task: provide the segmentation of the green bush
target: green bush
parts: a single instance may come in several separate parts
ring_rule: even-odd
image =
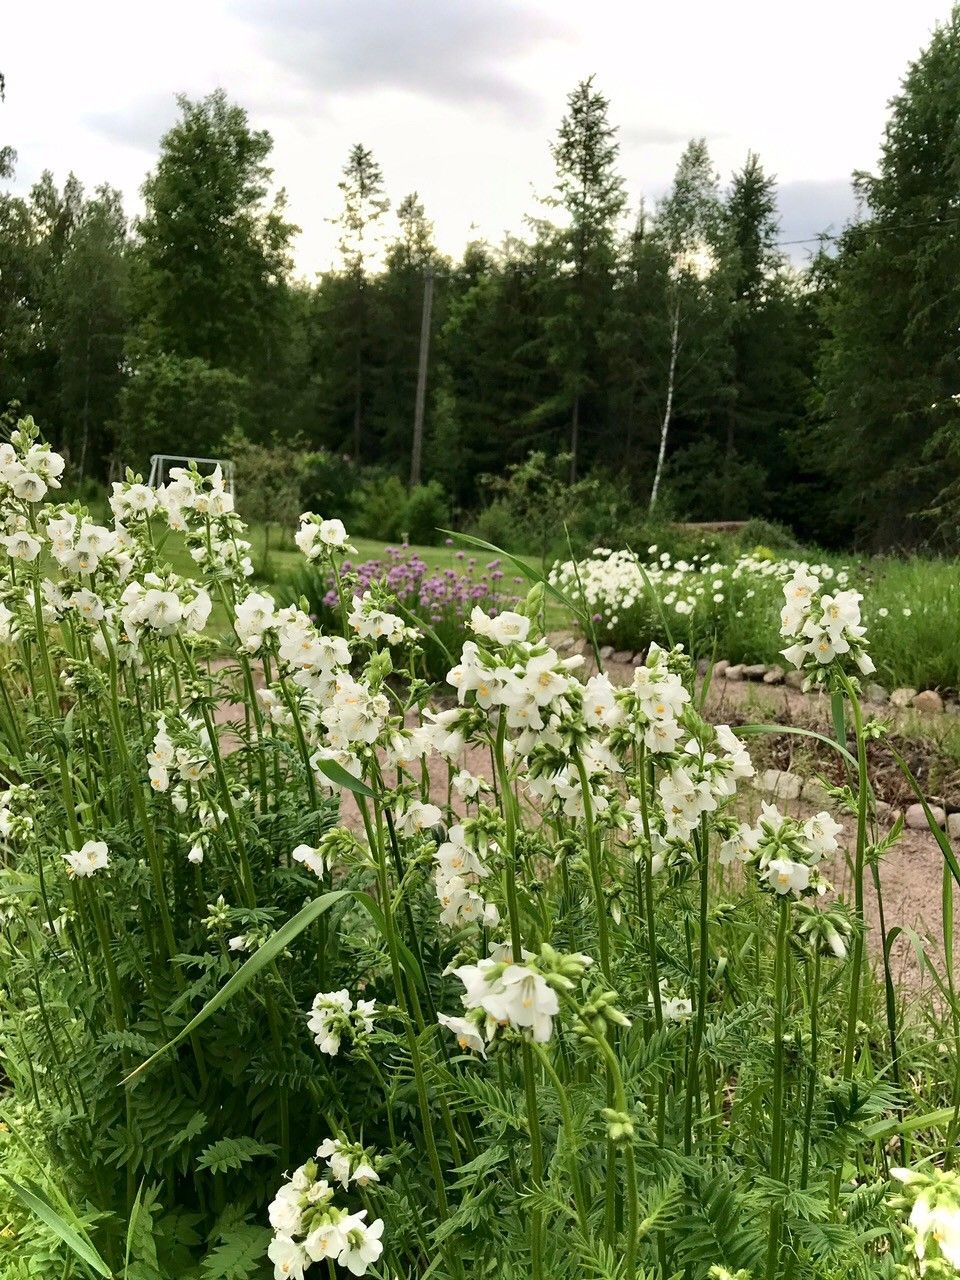
[[[398,477],[383,474],[375,476],[367,475],[362,482],[357,494],[356,511],[352,531],[359,535],[389,541],[400,539],[404,531],[407,497],[406,489]]]
[[[438,530],[450,527],[450,507],[448,497],[439,481],[431,480],[426,484],[415,487],[407,497],[404,513],[404,534],[411,543],[422,545],[438,545],[444,537]]]

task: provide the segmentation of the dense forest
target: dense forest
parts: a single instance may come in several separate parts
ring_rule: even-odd
[[[203,100],[185,99],[143,187],[144,212],[131,222],[116,191],[46,174],[24,198],[9,191],[17,160],[11,147],[0,151],[0,411],[32,413],[77,475],[101,482],[127,465],[144,471],[153,452],[214,454],[239,433],[258,443],[294,442],[352,467],[438,483],[455,512],[473,512],[490,497],[485,480],[537,451],[560,458],[568,478],[612,477],[638,506],[699,520],[765,516],[826,545],[955,544],[960,487],[958,336],[960,325],[960,12],[956,11],[909,70],[891,108],[876,174],[856,174],[862,216],[797,269],[779,243],[776,181],[754,153],[726,180],[717,173],[703,139],[692,139],[680,158],[672,188],[653,208],[633,205],[620,168],[616,122],[592,78],[575,87],[551,145],[557,176],[522,238],[468,244],[457,262],[437,252],[428,212],[415,192],[395,202],[373,152],[359,143],[350,149],[329,211],[339,230],[339,264],[310,283],[295,279],[291,263],[292,225],[270,169],[271,139],[219,90]],[[421,478],[410,472],[424,293],[429,284],[432,308]]]

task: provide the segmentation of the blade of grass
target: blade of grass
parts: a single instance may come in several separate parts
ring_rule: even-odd
[[[1,1170],[0,1175],[27,1210],[38,1218],[69,1248],[72,1253],[100,1276],[110,1280],[113,1274],[110,1268],[89,1240],[49,1204],[40,1188],[31,1182],[25,1185],[18,1182]]]
[[[137,1067],[123,1080],[125,1084],[139,1077],[157,1061],[195,1031],[211,1016],[226,1005],[242,991],[266,968],[275,961],[290,943],[323,914],[337,904],[351,898],[366,910],[380,931],[384,932],[384,919],[380,908],[370,896],[357,890],[336,890],[320,896],[308,903],[279,929],[253,954],[241,966],[190,1021],[173,1038]],[[414,980],[419,984],[421,980],[415,959],[407,947],[401,945],[401,955]]]

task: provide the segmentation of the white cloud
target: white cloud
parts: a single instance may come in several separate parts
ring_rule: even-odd
[[[611,101],[611,118],[621,128],[622,166],[633,205],[664,191],[688,136],[705,135],[725,182],[752,148],[782,183],[782,238],[798,239],[840,225],[851,208],[849,174],[875,165],[888,101],[937,20],[949,16],[951,0],[808,0],[803,10],[759,0],[677,0],[669,6],[646,6],[629,0],[393,0],[167,0],[163,7],[120,0],[34,0],[5,10],[3,60],[8,100],[0,106],[0,140],[19,151],[18,184],[22,189],[49,167],[61,181],[72,168],[89,187],[107,180],[121,189],[133,214],[161,132],[175,114],[174,94],[202,95],[220,86],[275,138],[273,161],[277,182],[288,189],[290,216],[304,228],[297,250],[298,266],[309,275],[333,257],[340,168],[352,143],[362,140],[378,156],[394,205],[411,189],[420,192],[443,249],[456,254],[478,232],[496,243],[506,231],[523,232],[525,215],[553,182],[549,145],[572,85],[590,72]]]

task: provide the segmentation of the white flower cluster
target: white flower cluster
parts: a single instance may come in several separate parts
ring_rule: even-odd
[[[0,501],[5,492],[22,503],[35,504],[42,502],[50,489],[59,489],[65,462],[62,456],[54,452],[44,443],[37,442],[37,432],[32,417],[23,420],[12,434],[9,443],[0,444]]]
[[[339,1054],[342,1040],[346,1038],[351,1044],[360,1043],[372,1032],[374,1024],[375,1004],[374,1000],[357,1000],[355,1004],[347,990],[343,989],[335,992],[317,994],[314,999],[311,1012],[308,1016],[308,1028],[314,1035],[315,1041],[322,1052],[332,1057]]]
[[[890,1174],[905,1186],[905,1196],[897,1202],[902,1207],[912,1203],[909,1221],[914,1253],[917,1258],[921,1275],[930,1274],[939,1277],[950,1273],[943,1268],[945,1262],[954,1274],[960,1273],[960,1176],[955,1172],[930,1168],[923,1171],[891,1167]]]
[[[842,827],[828,812],[821,812],[803,821],[781,814],[776,806],[764,803],[756,825],[741,823],[720,846],[719,859],[723,866],[737,861],[753,865],[762,885],[779,896],[799,897],[806,894],[822,895],[828,887],[818,872],[820,861],[840,848],[837,838],[842,832]]]
[[[862,675],[875,672],[875,665],[866,650],[865,629],[861,623],[860,605],[862,594],[852,590],[842,590],[829,593],[823,591],[820,579],[805,567],[799,567],[784,587],[785,603],[781,611],[781,636],[793,642],[781,652],[795,668],[808,670],[812,681],[821,680],[825,667],[840,656],[849,654]]]
[[[193,561],[212,576],[228,579],[238,584],[253,573],[249,542],[242,538],[246,528],[234,509],[233,495],[227,489],[222,470],[218,465],[210,475],[202,475],[197,468],[171,468],[169,483],[157,491],[158,501],[172,530],[183,534]]]
[[[505,945],[496,947],[495,954],[474,964],[462,965],[452,971],[465,987],[461,998],[467,1017],[438,1016],[438,1020],[455,1034],[461,1047],[473,1049],[485,1056],[485,1048],[496,1036],[500,1028],[508,1027],[539,1043],[549,1042],[553,1029],[553,1021],[560,1009],[558,990],[572,990],[576,980],[592,963],[589,957],[582,955],[559,957],[561,964],[545,974],[538,968],[534,957],[525,953],[523,962],[513,961]]]
[[[147,755],[149,780],[153,790],[157,792],[168,792],[172,781],[191,784],[199,782],[212,768],[212,747],[208,730],[203,722],[184,717],[177,727],[178,743],[174,742],[169,732],[167,718],[161,714],[159,718],[151,750]]]
[[[477,822],[457,823],[450,828],[445,841],[439,845],[434,856],[435,865],[434,880],[437,897],[442,907],[440,921],[451,929],[483,925],[489,928],[497,927],[500,917],[496,904],[486,901],[478,889],[480,882],[490,873],[484,857],[489,846],[481,827]]]
[[[320,1177],[316,1160],[310,1160],[295,1170],[288,1182],[281,1186],[269,1207],[269,1220],[275,1234],[268,1249],[268,1257],[274,1265],[275,1280],[303,1280],[304,1272],[315,1262],[335,1263],[354,1276],[362,1276],[382,1256],[383,1219],[367,1223],[367,1209],[352,1213],[334,1203],[335,1192],[326,1179]],[[380,1181],[372,1160],[363,1149],[331,1138],[318,1148],[317,1159],[327,1159],[330,1171],[345,1189],[351,1185],[362,1187]]]
[[[311,512],[301,514],[300,526],[295,536],[295,543],[308,560],[315,560],[332,552],[351,552],[355,549],[349,544],[347,531],[342,521],[338,519],[323,519]]]
[[[174,636],[178,631],[201,633],[206,626],[213,604],[205,589],[171,574],[165,579],[153,573],[145,574],[142,582],[130,582],[122,593],[120,614],[126,638],[136,646],[143,631],[150,631],[163,638]]]
[[[374,642],[384,639],[388,645],[393,646],[417,639],[420,635],[417,629],[406,624],[403,618],[378,607],[372,592],[368,591],[360,597],[354,597],[348,618],[348,622],[352,630],[359,638]]]
[[[582,561],[557,562],[550,571],[549,582],[589,608],[601,632],[615,630],[627,614],[641,606],[653,617],[659,612],[648,587],[648,582],[663,607],[679,617],[709,620],[721,607],[742,615],[743,605],[760,591],[769,594],[770,587],[790,576],[798,567],[817,573],[824,582],[834,578],[840,587],[847,583],[848,573],[825,564],[812,566],[794,559],[781,560],[769,555],[741,555],[732,565],[720,563],[709,553],[674,560],[668,552],[648,547],[648,561],[644,566],[633,552],[600,547]]]

